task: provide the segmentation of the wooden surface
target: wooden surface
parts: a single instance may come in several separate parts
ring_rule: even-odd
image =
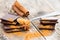
[[[58,5],[60,5],[60,1],[58,0],[17,0],[22,3],[23,6],[27,8],[30,12],[30,15],[32,15],[28,17],[32,18],[38,16],[40,16],[45,14],[46,13],[50,13],[55,11],[60,10],[60,6]],[[2,34],[3,35],[4,33],[4,37],[2,38],[7,38],[7,40],[45,40],[43,38],[36,30],[32,25],[31,28],[29,31],[23,32],[9,33],[5,33],[1,28],[0,30],[0,34]],[[15,1],[11,0],[3,0],[1,1],[0,2],[0,13],[1,13],[0,17],[4,16],[6,12],[7,14],[8,12],[8,8],[10,10],[9,6],[10,8],[11,4],[9,4]],[[46,34],[47,35],[47,33],[50,34],[52,32],[47,30],[47,31],[42,30],[44,31],[42,31],[44,35]],[[47,37],[47,40],[54,40],[52,38],[54,37],[48,36]],[[60,19],[60,16],[58,16],[59,17]],[[57,38],[56,40],[58,40]],[[7,8],[6,9],[6,7],[7,7]],[[42,15],[42,13],[43,13],[43,14]],[[41,15],[39,15],[39,14],[40,14]]]

